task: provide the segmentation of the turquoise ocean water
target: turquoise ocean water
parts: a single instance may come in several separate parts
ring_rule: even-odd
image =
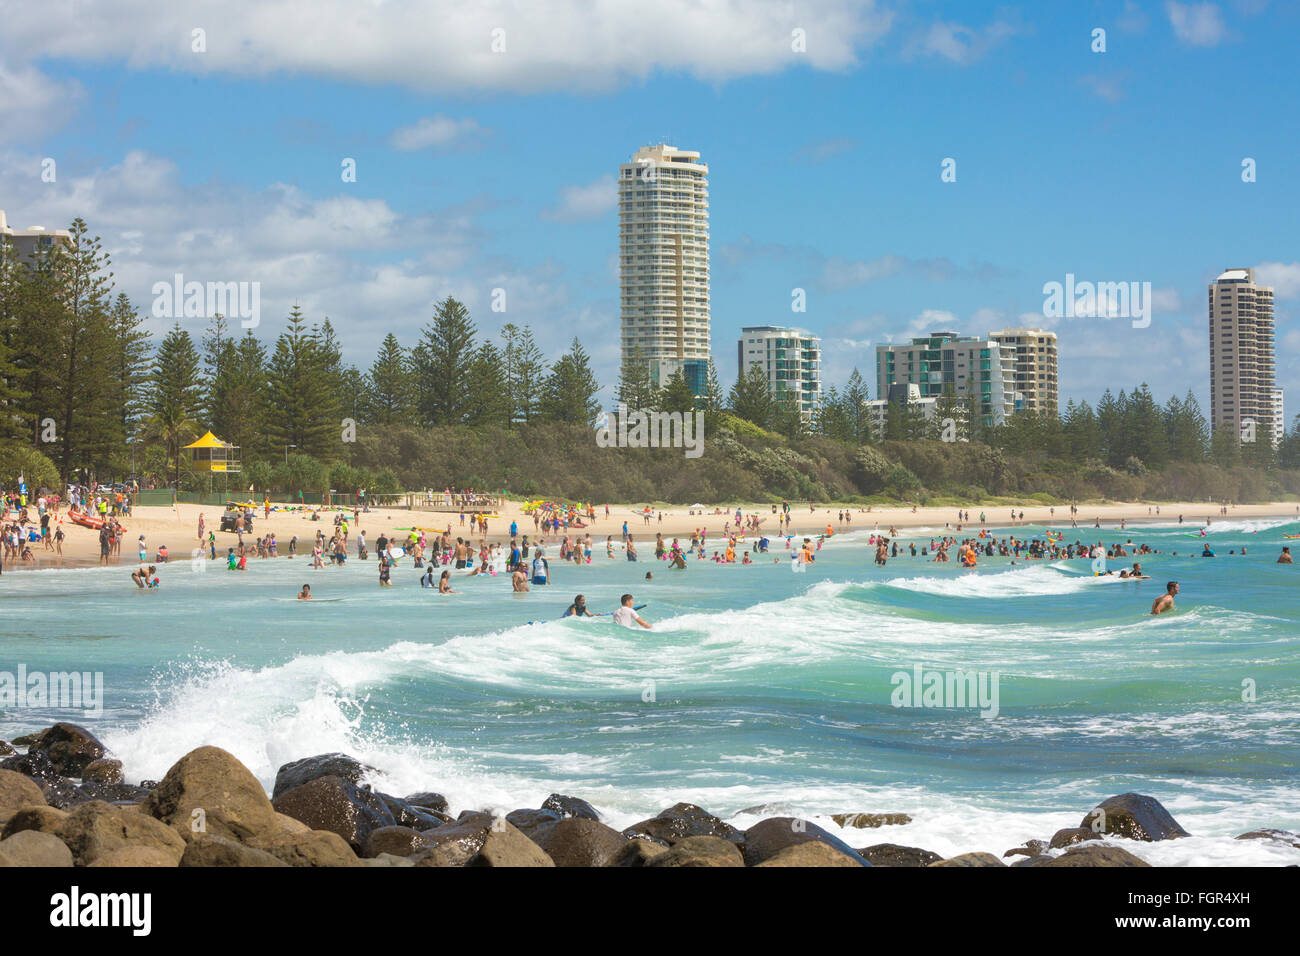
[[[158,591],[139,593],[127,580],[131,567],[6,573],[0,580],[0,670],[103,672],[106,707],[99,718],[53,708],[0,710],[0,738],[69,718],[91,727],[124,762],[128,781],[160,777],[180,755],[204,743],[236,753],[268,787],[280,763],[325,751],[347,751],[383,771],[375,785],[395,794],[438,789],[458,809],[532,807],[553,790],[587,798],[617,826],[635,822],[681,799],[697,803],[743,827],[756,819],[746,807],[816,816],[849,811],[910,813],[912,825],[844,833],[854,846],[886,841],[950,852],[1001,851],[1072,825],[1105,796],[1134,789],[1160,798],[1194,838],[1134,848],[1156,865],[1300,863],[1300,851],[1231,837],[1264,825],[1300,831],[1300,567],[1273,563],[1295,521],[1222,521],[1208,537],[1218,557],[1202,560],[1190,526],[1132,525],[1126,530],[1064,529],[1068,540],[1147,543],[1166,553],[1139,558],[1153,580],[1130,583],[1093,578],[1088,560],[1012,564],[1008,558],[983,558],[974,572],[902,556],[877,569],[863,530],[829,539],[808,573],[792,574],[782,541],[750,567],[695,562],[679,573],[654,560],[608,560],[601,546],[588,567],[552,563],[554,584],[516,597],[506,576],[457,579],[452,597],[419,588],[417,570],[399,564],[392,589],[379,589],[374,560],[312,571],[305,559],[254,561],[243,575],[182,560],[164,566]],[[998,715],[985,720],[976,709],[892,707],[893,675],[916,668],[998,674]],[[554,621],[579,591],[595,611],[612,609],[622,591],[632,591],[655,629],[630,631],[608,621]],[[1148,607],[1170,578],[1182,582],[1176,613],[1152,620]],[[292,599],[304,581],[323,600],[309,605]]]

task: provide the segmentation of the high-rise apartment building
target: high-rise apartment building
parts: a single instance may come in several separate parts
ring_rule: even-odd
[[[1056,333],[1039,329],[1015,328],[990,333],[989,338],[1002,344],[1013,346],[1015,350],[1013,388],[1022,398],[1018,400],[1018,406],[1026,411],[1041,413],[1055,417],[1058,413],[1058,354]]]
[[[1208,288],[1208,304],[1210,347],[1211,423],[1213,430],[1228,429],[1240,438],[1253,432],[1261,439],[1278,440],[1274,351],[1274,288],[1255,284],[1255,272],[1251,267],[1225,270]]]
[[[821,403],[821,350],[819,337],[801,329],[773,326],[743,327],[738,344],[738,374],[743,377],[751,366],[757,365],[765,371],[773,395],[782,399],[792,395],[799,405],[801,416],[808,422],[814,417]]]
[[[981,419],[985,426],[999,425],[1017,409],[1017,393],[1015,387],[1016,346],[1000,342],[993,338],[962,337],[952,331],[939,331],[906,344],[877,346],[877,396],[889,396],[891,384],[917,384],[920,398],[940,398],[948,386],[960,400],[968,401],[976,395]]]
[[[56,243],[61,243],[66,246],[71,246],[72,240],[70,231],[59,229],[47,229],[38,225],[24,229],[15,229],[8,226],[4,210],[0,210],[0,235],[8,246],[11,252],[19,261],[26,262],[37,250],[51,246]]]
[[[649,364],[652,380],[661,385],[680,368],[697,395],[704,392],[710,349],[708,166],[700,161],[700,154],[661,144],[641,148],[619,171],[621,351],[625,365],[638,356]]]

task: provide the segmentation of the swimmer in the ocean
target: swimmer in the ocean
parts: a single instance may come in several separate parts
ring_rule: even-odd
[[[1167,593],[1161,596],[1154,601],[1151,611],[1151,615],[1158,615],[1166,611],[1173,610],[1175,605],[1174,598],[1179,592],[1179,584],[1175,581],[1170,581],[1167,585]]]
[[[298,600],[311,600],[312,596],[309,584],[304,584],[298,596]]]

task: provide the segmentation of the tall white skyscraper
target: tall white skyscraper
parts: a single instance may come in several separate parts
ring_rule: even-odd
[[[1258,440],[1277,440],[1274,345],[1274,291],[1272,287],[1256,285],[1253,268],[1227,269],[1208,288],[1211,388],[1211,422],[1213,430],[1228,429],[1241,439],[1253,431]]]
[[[696,394],[704,392],[710,348],[708,166],[700,161],[700,154],[662,144],[641,148],[619,171],[621,347],[624,364],[638,356],[649,364],[652,379],[662,385],[679,368]]]
[[[821,351],[820,338],[802,329],[778,326],[742,327],[738,348],[738,375],[743,377],[751,366],[758,364],[766,373],[772,394],[782,400],[796,400],[803,420],[811,422],[821,404]]]

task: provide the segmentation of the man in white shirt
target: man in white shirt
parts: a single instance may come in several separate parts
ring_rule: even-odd
[[[621,606],[612,613],[615,622],[625,627],[632,628],[638,625],[649,630],[652,626],[639,616],[633,606],[633,594],[624,594],[621,598]]]

